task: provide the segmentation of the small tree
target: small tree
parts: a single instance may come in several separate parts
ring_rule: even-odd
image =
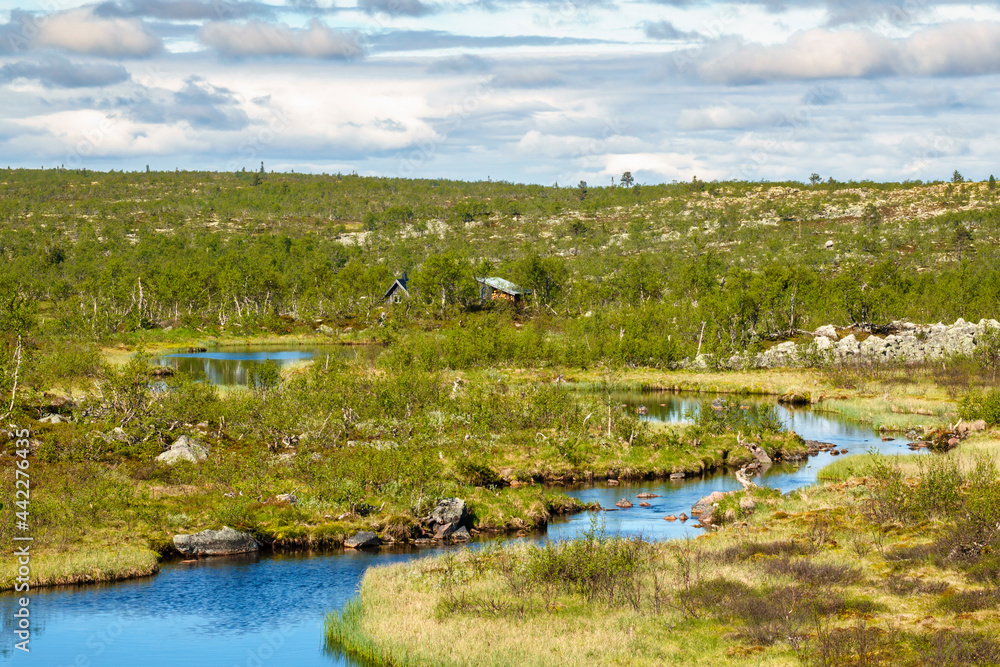
[[[986,324],[983,332],[976,337],[976,345],[974,354],[974,358],[983,370],[991,374],[992,382],[996,382],[997,374],[1000,369],[1000,329]]]
[[[988,185],[988,189],[991,193],[992,192],[996,190],[996,181],[995,177],[991,174],[989,178]]]
[[[865,208],[862,215],[862,222],[868,232],[871,233],[880,226],[883,220],[882,214],[874,203],[868,203]]]
[[[630,171],[625,171],[620,178],[620,182],[621,186],[627,188],[632,186],[634,182],[634,179]]]
[[[966,182],[963,176],[957,169],[953,171],[952,182],[953,183],[957,184]]]
[[[815,186],[820,183],[822,179],[819,174],[814,172],[810,175],[809,180],[811,185]]]
[[[961,263],[964,253],[971,249],[973,244],[973,236],[970,230],[964,225],[959,223],[955,225],[952,241],[954,246],[958,254],[958,259]]]
[[[581,180],[578,185],[578,196],[580,201],[584,200],[586,196],[588,191],[587,182],[583,180]]]

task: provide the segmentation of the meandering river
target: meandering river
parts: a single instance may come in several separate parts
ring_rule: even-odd
[[[12,615],[17,599],[9,594],[0,596],[0,615],[3,626],[0,664],[40,666],[140,665],[144,667],[174,667],[179,664],[261,667],[265,665],[325,666],[354,664],[323,653],[322,623],[326,612],[340,607],[354,595],[367,568],[441,553],[445,548],[381,553],[338,552],[320,555],[277,555],[203,560],[195,563],[168,563],[154,578],[98,586],[65,587],[32,591],[31,612],[33,635],[30,655],[12,649]],[[612,508],[619,498],[629,498],[636,504],[633,509],[603,513],[607,531],[659,540],[698,534],[693,525],[663,521],[664,515],[690,512],[690,505],[712,491],[739,488],[733,475],[719,474],[700,479],[569,489],[574,496]],[[779,408],[786,425],[804,438],[834,443],[854,454],[874,448],[883,453],[909,453],[904,439],[885,443],[871,431],[824,414]],[[814,483],[817,471],[833,458],[823,452],[798,466],[774,465],[755,481],[787,491]],[[616,395],[624,404],[648,406],[647,420],[677,421],[686,409],[704,399],[667,394],[634,393]],[[567,539],[578,535],[590,526],[591,513],[583,513],[549,525],[546,535],[529,539]],[[635,496],[643,490],[662,495],[641,509]]]

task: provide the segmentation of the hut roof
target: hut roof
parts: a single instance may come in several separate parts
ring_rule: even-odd
[[[388,298],[397,289],[401,289],[408,295],[407,285],[408,279],[405,272],[402,277],[397,279],[392,283],[383,296],[383,300]]]
[[[477,281],[494,289],[512,295],[531,295],[531,290],[524,289],[517,285],[507,280],[496,277],[485,277],[483,278],[475,278]]]

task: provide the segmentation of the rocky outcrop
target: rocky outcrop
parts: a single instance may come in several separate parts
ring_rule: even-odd
[[[207,459],[208,455],[208,450],[203,444],[196,440],[181,435],[171,446],[168,450],[162,453],[156,457],[156,461],[172,465],[180,461],[188,461],[194,463],[198,463]]]
[[[250,535],[225,526],[220,530],[207,530],[194,534],[182,534],[174,536],[173,541],[175,548],[184,555],[197,556],[218,556],[251,553],[259,550],[259,543]]]
[[[954,324],[946,325],[941,323],[924,325],[898,320],[887,327],[888,334],[849,333],[841,339],[834,325],[824,325],[815,330],[811,342],[797,344],[793,341],[782,342],[757,355],[735,355],[727,360],[721,360],[721,365],[736,368],[756,367],[767,368],[795,366],[818,361],[843,362],[853,360],[908,362],[939,359],[952,354],[971,355],[987,327],[1000,328],[1000,322],[994,319],[981,320],[976,325],[959,318]],[[688,367],[701,368],[711,365],[713,361],[708,354],[685,363]]]

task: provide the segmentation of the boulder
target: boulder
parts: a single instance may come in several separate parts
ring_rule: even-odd
[[[675,472],[670,474],[669,479],[674,480],[680,480],[685,479],[686,475],[684,472]]]
[[[440,525],[435,532],[433,537],[437,540],[444,540],[450,537],[456,530],[456,524],[450,523],[445,523],[447,524]]]
[[[669,515],[665,517],[664,516],[664,520],[671,522],[677,521],[677,517],[674,515]]]
[[[837,341],[839,338],[836,329],[833,325],[827,324],[829,325],[822,326],[816,329],[813,333],[814,337],[824,337],[833,341]]]
[[[360,531],[346,540],[344,544],[346,548],[356,549],[375,548],[380,545],[379,539],[375,533],[368,531]]]
[[[425,521],[430,524],[435,525],[454,524],[457,526],[463,523],[467,517],[467,511],[465,501],[459,498],[446,498],[438,501],[434,509]]]
[[[647,502],[642,502],[638,504],[641,507],[651,507],[651,504]]]
[[[608,479],[607,481],[607,485],[610,486],[617,486],[619,485],[619,481],[615,479]]]
[[[171,446],[168,450],[155,457],[157,461],[172,465],[182,460],[194,463],[198,463],[207,459],[208,451],[198,440],[191,439],[186,436],[180,436]]]
[[[756,504],[752,496],[748,495],[745,495],[740,498],[740,509],[746,512],[751,512],[756,508]]]
[[[40,423],[54,424],[58,424],[64,421],[58,414],[49,414],[39,419]]]
[[[471,535],[466,527],[462,526],[453,532],[451,536],[451,540],[457,542],[466,542],[471,540]]]
[[[678,517],[678,519],[682,522],[686,522],[689,518],[687,514],[682,512]]]
[[[322,333],[327,335],[331,335],[335,332],[330,326],[323,324],[318,327],[318,330]]]
[[[755,444],[751,443],[750,448],[751,453],[753,454],[758,463],[763,464],[769,464],[772,462],[770,458],[766,452],[763,448]]]
[[[259,551],[259,543],[250,535],[225,526],[220,530],[207,530],[194,534],[182,534],[174,536],[173,541],[175,548],[184,555],[201,556],[217,556],[250,553]]]
[[[712,508],[725,497],[725,493],[719,491],[715,491],[707,496],[703,497],[694,504],[691,509],[691,515],[696,516],[711,511]]]
[[[616,506],[620,508],[632,508],[633,504],[626,499],[622,499],[616,502]]]
[[[286,503],[290,505],[297,505],[297,497],[293,494],[280,494],[275,497],[276,501],[280,503]]]
[[[658,498],[662,496],[647,492],[637,494],[637,498],[641,499],[645,499]]]

